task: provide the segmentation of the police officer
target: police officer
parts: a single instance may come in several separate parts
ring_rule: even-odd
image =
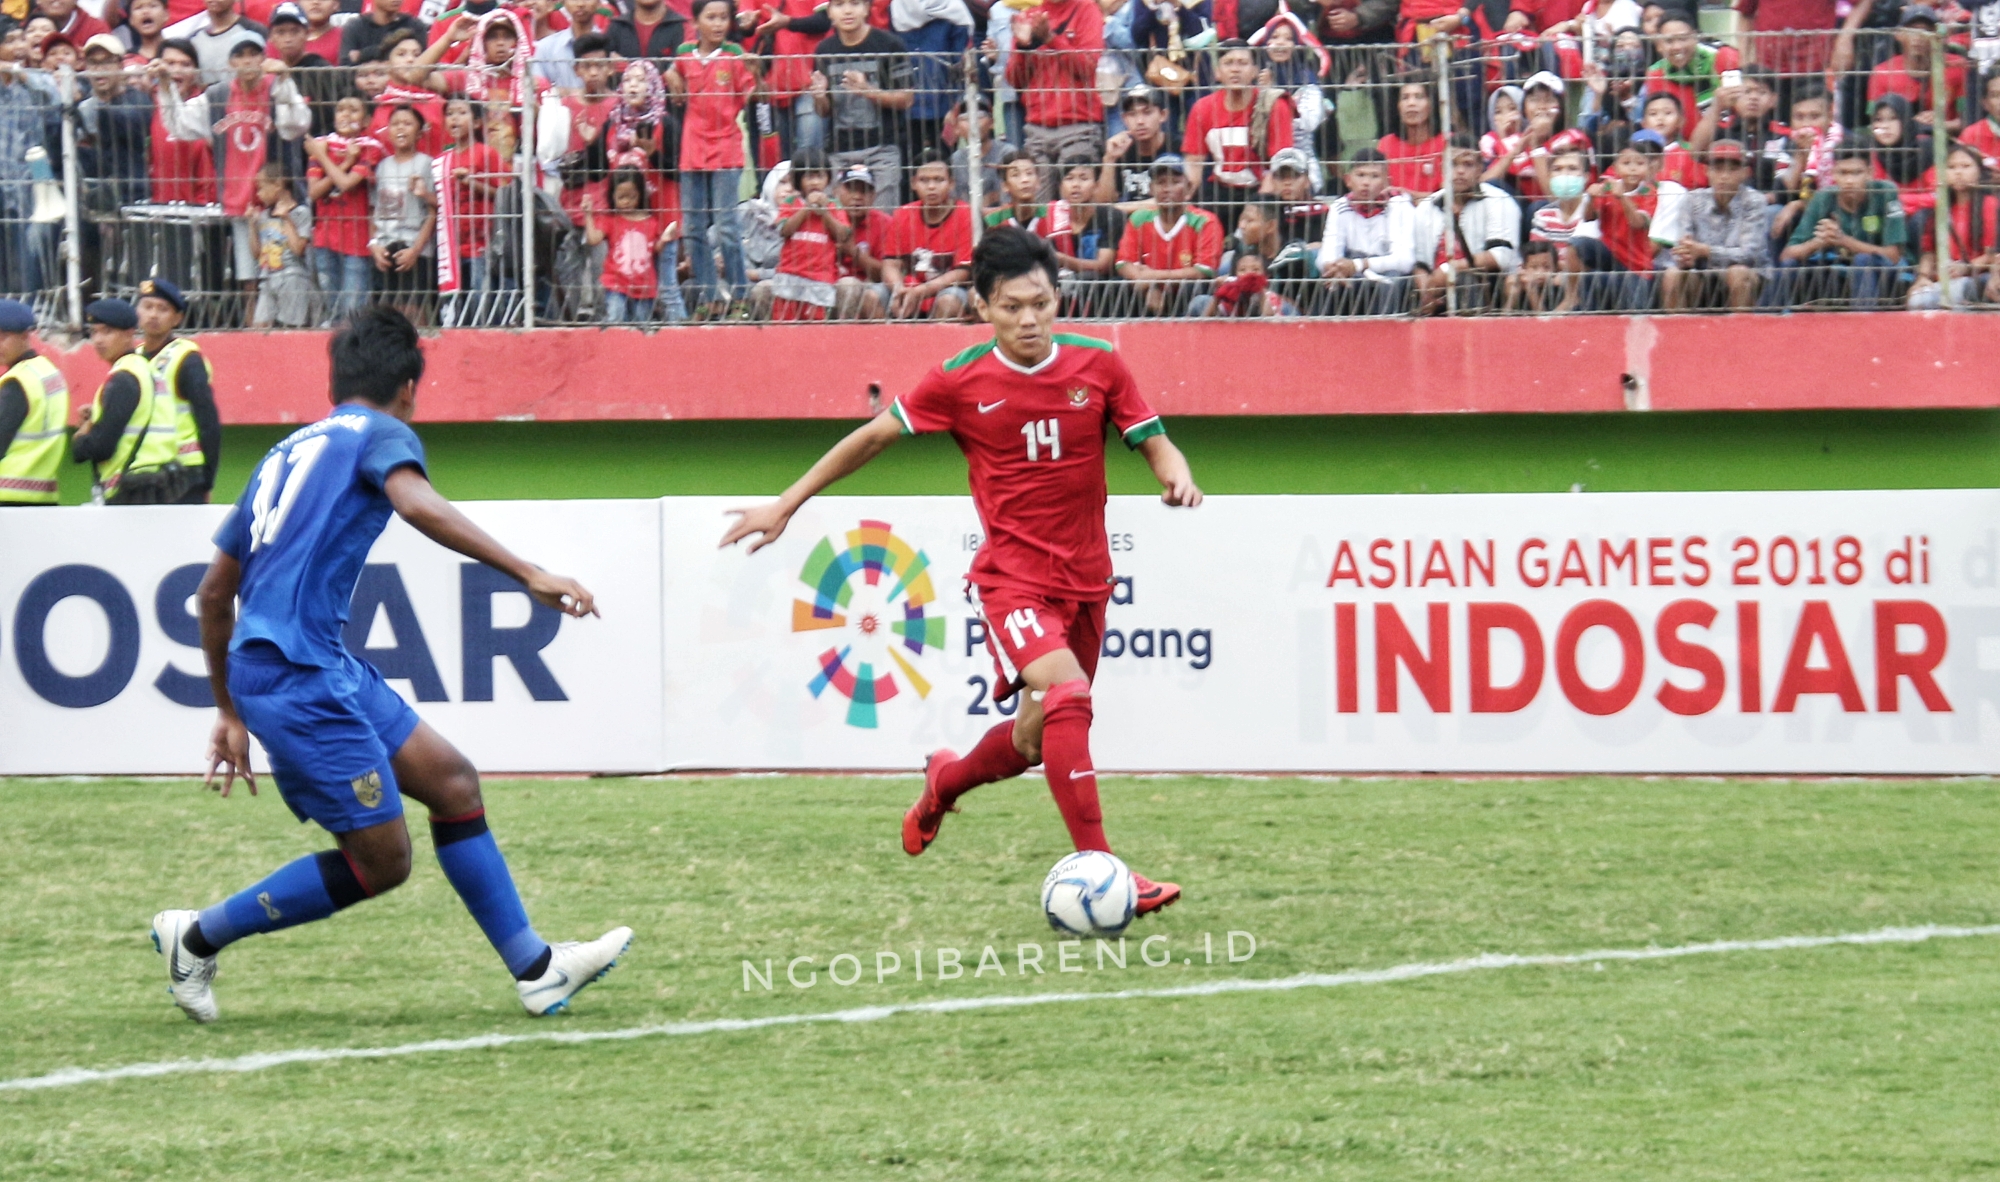
[[[93,348],[112,368],[91,406],[79,413],[79,430],[71,445],[75,460],[92,463],[97,476],[96,496],[111,504],[172,504],[183,498],[193,478],[177,459],[175,410],[172,398],[155,379],[152,366],[136,350],[137,313],[132,305],[121,299],[98,299],[84,310]]]
[[[53,364],[30,349],[28,335],[35,326],[35,314],[26,304],[10,299],[0,299],[0,506],[57,504],[57,483],[69,414],[69,396],[66,381]]]
[[[211,368],[194,341],[175,336],[186,309],[186,298],[177,286],[166,279],[150,278],[140,283],[136,305],[142,352],[153,366],[155,379],[175,402],[177,460],[193,478],[182,503],[207,503],[220,462],[221,426],[211,386]]]

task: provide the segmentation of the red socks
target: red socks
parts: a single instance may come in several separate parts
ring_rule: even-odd
[[[1043,762],[1050,789],[1077,850],[1111,851],[1103,829],[1095,773],[1089,749],[1089,732],[1093,717],[1089,682],[1079,679],[1053,686],[1044,696]]]
[[[1030,766],[1013,745],[1013,721],[1006,721],[990,729],[971,752],[940,770],[936,779],[937,794],[941,807],[949,808],[961,795],[981,785],[1019,776]]]

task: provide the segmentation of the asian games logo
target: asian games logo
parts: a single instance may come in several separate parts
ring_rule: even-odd
[[[927,555],[893,534],[889,523],[865,520],[846,535],[846,549],[836,550],[833,537],[822,538],[810,554],[799,575],[810,596],[793,602],[793,632],[845,629],[848,634],[818,657],[819,671],[808,686],[816,699],[831,687],[850,700],[845,722],[852,727],[876,728],[878,706],[901,692],[897,674],[920,698],[928,696],[932,686],[917,670],[910,659],[943,648],[946,625],[942,616],[925,611],[935,600]]]

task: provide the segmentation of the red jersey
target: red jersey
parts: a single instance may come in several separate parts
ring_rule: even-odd
[[[1019,91],[1026,124],[1049,127],[1102,122],[1104,110],[1096,88],[1097,63],[1105,46],[1103,34],[1104,15],[1094,0],[1048,0],[1034,10],[1037,20],[1047,20],[1048,38],[1032,49],[1022,49],[1018,43],[1008,58],[1005,80]]]
[[[1377,146],[1387,160],[1387,175],[1392,186],[1419,201],[1441,188],[1446,137],[1440,134],[1418,144],[1411,144],[1394,133],[1381,137]]]
[[[601,276],[601,285],[606,291],[619,293],[633,299],[648,300],[656,298],[658,287],[656,257],[659,241],[671,219],[659,213],[649,212],[635,220],[619,212],[604,216],[592,215],[605,236],[606,254]]]
[[[1657,249],[1650,236],[1650,225],[1643,229],[1628,220],[1623,202],[1616,196],[1597,197],[1595,208],[1600,234],[1607,249],[1628,271],[1645,272],[1653,270],[1653,262]],[[1632,205],[1650,219],[1656,213],[1659,195],[1649,184],[1642,192],[1631,195]]]
[[[1280,97],[1273,105],[1266,128],[1264,145],[1260,149],[1250,143],[1250,128],[1257,105],[1253,97],[1241,110],[1230,110],[1225,93],[1218,91],[1199,99],[1188,112],[1182,148],[1183,154],[1205,156],[1215,182],[1241,189],[1258,185],[1273,154],[1293,145],[1294,108],[1289,99]]]
[[[682,123],[679,164],[682,171],[712,171],[743,168],[745,163],[743,133],[737,122],[757,81],[750,58],[739,45],[726,42],[705,56],[697,52],[695,42],[681,45],[671,66],[685,81],[687,98]]]
[[[434,158],[449,145],[443,124],[445,102],[443,97],[430,90],[390,84],[374,103],[369,134],[385,145],[389,142],[387,127],[390,118],[398,107],[408,105],[421,115],[424,124],[416,145],[416,150]]]
[[[1118,248],[1117,262],[1138,264],[1158,270],[1177,270],[1189,267],[1199,268],[1206,276],[1214,276],[1224,244],[1220,220],[1210,212],[1188,205],[1173,226],[1162,226],[1157,208],[1140,208],[1131,214]]]
[[[1976,226],[1973,220],[1973,202],[1954,192],[1950,208],[1950,261],[1970,262],[2000,249],[2000,197],[1989,194],[1979,197],[1980,217]],[[1927,220],[1922,241],[1922,253],[1935,254],[1937,218]]]
[[[341,61],[340,49],[342,36],[342,26],[330,23],[325,31],[316,38],[311,38],[307,41],[302,55],[318,55],[329,63],[337,63]]]
[[[437,178],[440,184],[449,181],[452,186],[456,217],[453,230],[461,257],[478,257],[485,253],[492,229],[493,198],[475,191],[469,181],[476,179],[491,189],[505,182],[509,173],[496,152],[487,144],[474,141],[448,150],[454,158],[452,172],[461,167],[470,169],[470,175],[463,180],[443,172]]]
[[[887,242],[892,222],[890,215],[876,207],[870,206],[860,211],[846,210],[853,232],[848,242],[840,245],[838,277],[869,278],[858,262],[858,254],[865,249],[868,256],[880,262],[886,255]]]
[[[1870,107],[1885,96],[1895,94],[1906,99],[1914,112],[1921,113],[1932,109],[1933,83],[1928,70],[1918,78],[1910,76],[1904,55],[1898,54],[1875,66],[1869,75],[1867,98]],[[1945,72],[1949,108],[1955,111],[1961,107],[1966,83],[1966,69],[1955,58],[1948,62]]]
[[[950,431],[968,459],[970,488],[986,535],[967,577],[979,589],[1016,588],[1061,598],[1100,602],[1109,598],[1112,566],[1104,522],[1106,425],[1114,426],[1130,448],[1165,429],[1110,344],[1091,337],[1057,333],[1049,357],[1032,369],[1024,369],[1005,358],[991,341],[972,347],[932,370],[891,408],[909,434]]]
[[[371,189],[375,165],[387,152],[375,138],[364,135],[351,138],[334,133],[325,138],[328,155],[337,163],[345,161],[349,146],[359,146],[353,162],[342,167],[362,179],[344,194],[335,188],[314,203],[314,245],[351,257],[368,255],[372,208]],[[323,179],[326,171],[315,162],[307,170],[308,184]]]
[[[914,286],[927,282],[959,267],[968,265],[973,245],[970,209],[966,203],[958,201],[940,225],[932,226],[925,220],[920,202],[911,202],[899,208],[893,218],[879,257],[900,259],[903,263],[903,286]]]
[[[1689,190],[1708,187],[1708,176],[1707,169],[1694,154],[1680,144],[1674,144],[1665,148],[1658,174],[1659,180],[1677,183]]]
[[[1961,142],[1976,149],[1985,157],[1989,170],[2000,167],[2000,131],[1990,117],[1985,117],[1965,128],[1959,137]]]
[[[838,277],[836,245],[824,220],[818,216],[807,216],[783,243],[777,270],[781,273],[821,283],[833,283]],[[781,219],[787,219],[809,206],[803,197],[792,199],[780,207]],[[848,224],[847,214],[836,206],[827,205],[835,219],[843,225]]]

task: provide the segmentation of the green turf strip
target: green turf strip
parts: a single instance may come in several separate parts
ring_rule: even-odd
[[[419,840],[411,884],[331,921],[248,942],[224,953],[219,1025],[193,1028],[172,1009],[143,927],[157,907],[200,904],[323,842],[270,795],[221,801],[187,782],[0,782],[0,948],[14,967],[0,1041],[0,1079],[77,1066],[555,1029],[586,1030],[1060,988],[1108,989],[1446,960],[1482,952],[1562,952],[2000,919],[1990,843],[2000,812],[1994,781],[1265,780],[1108,778],[1104,796],[1111,834],[1139,870],[1186,885],[1188,899],[1135,934],[1164,933],[1197,963],[1052,976],[965,978],[793,989],[781,977],[789,956],[958,947],[971,965],[984,945],[1054,944],[1033,903],[1042,872],[1064,849],[1060,822],[1037,780],[979,789],[922,860],[899,853],[895,825],[915,781],[818,778],[490,783],[489,814],[543,932],[573,938],[624,921],[639,931],[630,959],[561,1020],[533,1023]],[[1401,984],[892,1018],[879,1023],[478,1052],[0,1094],[0,1178],[1410,1178],[1957,1178],[2000,1172],[2000,1055],[1991,1002],[2000,986],[2000,940],[1748,953],[1645,964],[1509,969]],[[1261,950],[1246,965],[1201,964],[1201,933],[1256,932]],[[777,988],[744,992],[741,963],[778,963]]]
[[[1207,490],[1219,493],[1333,493],[1633,490],[1988,487],[2000,484],[2000,411],[1915,411],[1907,412],[1401,416],[1169,419],[1169,427]],[[769,495],[783,488],[854,424],[834,421],[432,424],[421,426],[434,478],[447,495],[473,499],[526,499],[716,494]],[[965,464],[947,437],[903,440],[837,491],[882,494],[962,493]],[[220,494],[234,498],[265,449],[286,432],[273,426],[228,428]],[[1149,492],[1151,479],[1140,460],[1116,447],[1109,469],[1113,492]],[[78,503],[88,495],[86,469],[71,464],[65,468],[64,502]]]

